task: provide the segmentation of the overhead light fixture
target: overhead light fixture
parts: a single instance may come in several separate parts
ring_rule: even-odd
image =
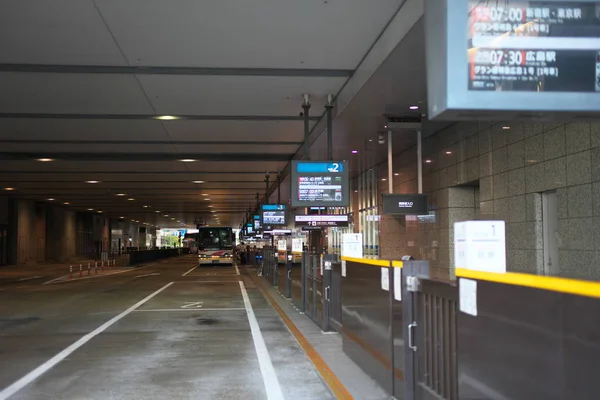
[[[126,200],[130,201],[134,201],[136,199],[133,198],[129,198]]]
[[[72,203],[69,202],[65,202],[62,204],[66,205],[70,205]]]
[[[352,150],[352,154],[358,154],[358,150]]]
[[[206,182],[201,180],[197,180],[192,182],[192,183],[197,184],[201,184]]]
[[[194,162],[197,160],[193,159],[181,159],[178,161],[185,162]]]
[[[430,163],[433,161],[429,159],[428,159],[424,161],[426,162],[424,163]]]
[[[446,151],[445,154],[450,155],[453,153],[450,151]]]
[[[394,176],[398,176],[401,174],[398,173],[394,173]]]
[[[209,205],[208,208],[213,208],[215,206]]]
[[[88,211],[94,211],[94,209],[90,208],[89,207]]]
[[[413,105],[408,108],[411,110],[418,110],[419,108],[419,106],[415,105]]]
[[[123,219],[126,218],[122,216],[118,218]]]
[[[53,198],[48,198],[47,201],[55,201],[55,199]]]
[[[99,182],[100,181],[92,180],[87,180],[89,181],[85,181],[85,183],[90,184],[98,184]]]
[[[148,208],[150,206],[144,205],[143,208]]]
[[[384,181],[387,181],[387,178],[383,178],[380,180]]]
[[[55,160],[51,158],[39,158],[35,160],[38,160],[36,161],[43,162],[51,162]]]
[[[122,197],[127,195],[124,193],[117,193],[116,196],[119,196]]]
[[[157,211],[159,210],[155,211],[156,213],[160,213],[162,211]]]
[[[175,218],[171,218],[171,220],[175,220]]]
[[[11,187],[5,187],[4,190],[7,191],[12,191],[16,190],[15,188]]]
[[[165,214],[164,217],[169,217],[169,215],[167,214]]]
[[[511,129],[510,126],[503,126],[502,128],[503,130],[507,130]]]
[[[180,118],[180,117],[168,115],[161,115],[163,116],[159,116],[155,117],[156,119],[165,121],[168,120],[176,120]]]

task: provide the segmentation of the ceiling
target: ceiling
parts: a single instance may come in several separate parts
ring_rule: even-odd
[[[266,191],[265,174],[269,174],[273,202],[277,197],[274,182],[279,171],[284,179],[290,159],[301,157],[305,119],[299,115],[304,94],[310,94],[311,158],[326,157],[326,139],[322,125],[327,95],[340,95],[359,81],[363,82],[342,106],[336,103],[334,128],[335,158],[348,159],[355,148],[360,151],[351,162],[355,171],[385,159],[385,146],[370,147],[370,141],[386,123],[382,115],[407,110],[408,106],[423,101],[425,95],[423,35],[419,14],[406,19],[419,0],[378,0],[376,6],[363,0],[254,0],[251,5],[242,0],[203,2],[190,0],[21,0],[0,6],[0,175],[0,188],[15,188],[8,195],[54,203],[81,211],[91,210],[112,217],[169,228],[193,223],[195,218],[237,226],[250,208]],[[371,72],[361,70],[380,46],[387,49]],[[403,135],[393,142],[396,154],[412,145],[411,135]],[[289,198],[289,184],[281,185],[282,202]]]

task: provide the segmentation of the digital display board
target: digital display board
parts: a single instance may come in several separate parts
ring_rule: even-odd
[[[471,0],[425,0],[426,56],[429,118],[441,120],[463,120],[476,119],[505,120],[509,119],[564,120],[579,119],[583,116],[598,118],[596,105],[600,98],[600,0],[491,1]]]
[[[382,208],[383,214],[396,215],[419,215],[428,213],[427,196],[420,194],[382,194]]]
[[[501,2],[484,3],[475,0],[469,0],[468,9],[469,20],[468,24],[469,90],[553,92],[600,92],[600,5],[588,3],[567,2],[549,3],[545,1]]]
[[[339,215],[295,215],[295,226],[306,227],[322,228],[325,227],[347,227],[349,223],[349,215]]]
[[[285,226],[287,222],[286,219],[286,205],[278,204],[262,204],[261,211],[262,225],[267,226]]]
[[[254,226],[253,227],[254,231],[257,231],[261,229],[261,226],[260,215],[254,215],[253,218],[253,222]]]
[[[344,161],[325,161],[321,162],[309,161],[302,161],[294,160],[292,163],[291,186],[292,190],[291,203],[293,207],[302,207],[321,206],[326,207],[349,206],[349,185],[348,172]]]

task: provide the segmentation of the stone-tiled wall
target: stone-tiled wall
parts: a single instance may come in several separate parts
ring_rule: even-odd
[[[435,223],[421,223],[388,216],[382,218],[380,229],[381,258],[396,258],[404,254],[430,259],[435,267],[453,268],[453,224],[457,221],[476,218],[505,220],[507,228],[507,262],[509,270],[533,273],[543,273],[542,192],[556,191],[559,201],[559,250],[560,274],[564,276],[589,277],[600,277],[600,227],[600,124],[579,123],[575,124],[552,124],[518,123],[495,124],[477,122],[473,123],[459,123],[424,139],[423,144],[423,160],[431,160],[423,166],[423,191],[429,195],[430,209],[435,212]],[[416,150],[412,149],[402,154],[394,155],[394,192],[399,193],[415,193],[417,189],[416,176]],[[380,182],[381,193],[387,192],[387,182]]]

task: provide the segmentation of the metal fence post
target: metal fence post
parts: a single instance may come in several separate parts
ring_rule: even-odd
[[[308,255],[306,251],[302,253],[301,268],[300,284],[301,288],[301,312],[305,313],[306,307],[306,284],[305,280],[306,272],[306,264]]]
[[[288,298],[292,298],[292,259],[288,257],[286,261],[286,292],[285,297]]]

